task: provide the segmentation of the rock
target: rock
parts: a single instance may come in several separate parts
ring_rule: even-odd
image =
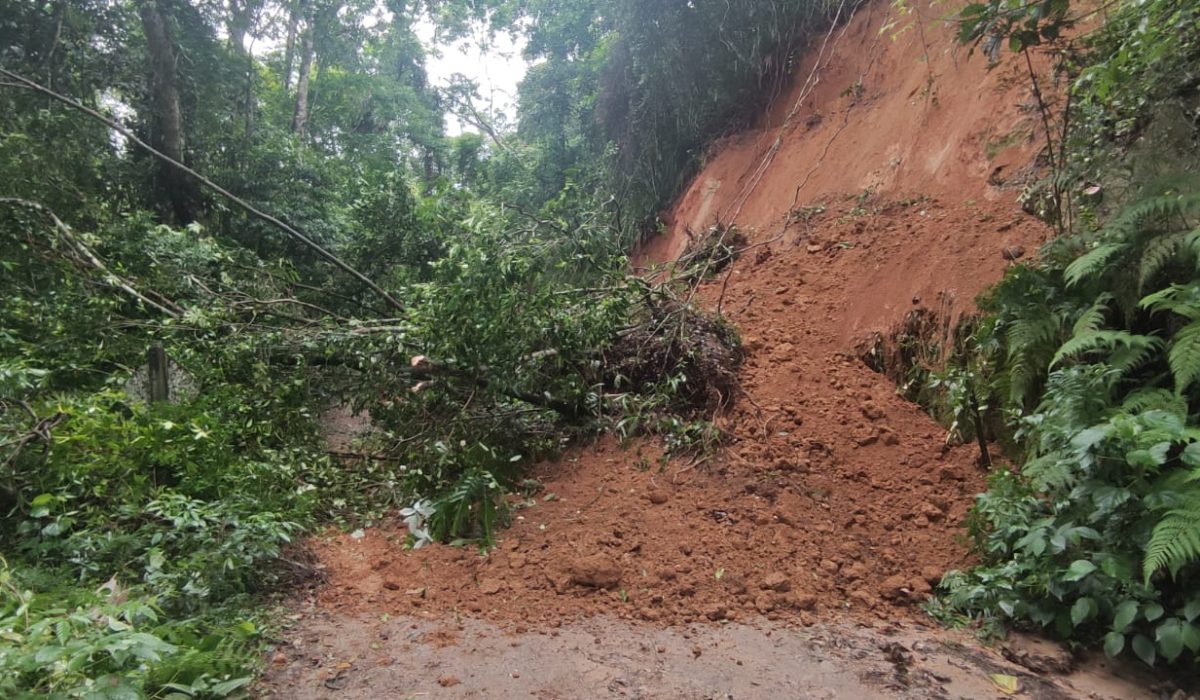
[[[761,593],[755,598],[754,605],[758,612],[764,615],[775,610],[776,604],[773,596],[767,593]]]
[[[945,518],[945,512],[935,504],[927,502],[921,506],[920,515],[923,515],[929,522],[939,522]]]
[[[704,613],[707,618],[712,621],[718,621],[726,618],[729,612],[727,607],[719,604],[715,604],[706,608]]]
[[[939,567],[931,566],[927,566],[921,569],[921,577],[932,586],[936,586],[940,583],[943,573]]]
[[[1001,252],[1003,259],[1010,261],[1015,261],[1024,256],[1025,250],[1023,246],[1018,245],[1014,246],[1007,246],[1003,248]]]
[[[521,569],[526,565],[527,559],[524,554],[514,553],[509,560],[509,567],[513,569]]]
[[[836,574],[840,568],[837,563],[828,559],[820,561],[819,567],[824,571],[830,574]]]
[[[437,679],[439,686],[444,687],[451,687],[459,685],[460,683],[459,679],[455,676],[447,674],[442,676]]]
[[[779,592],[788,592],[791,588],[791,583],[785,575],[779,572],[775,572],[767,575],[763,580],[760,587],[765,590],[771,590]]]
[[[1069,650],[1054,642],[1018,634],[1011,634],[1000,649],[1005,658],[1037,673],[1070,673],[1075,668],[1075,659]]]
[[[655,489],[649,492],[647,496],[648,500],[653,504],[658,505],[666,504],[669,499],[668,494],[664,491]]]
[[[576,559],[570,566],[570,583],[581,586],[604,589],[610,589],[615,588],[620,584],[622,573],[620,566],[613,558],[603,554],[596,554]]]
[[[922,577],[916,577],[910,581],[908,588],[910,589],[909,597],[915,602],[923,602],[932,592],[932,587],[928,581]]]
[[[771,353],[771,359],[777,362],[784,362],[792,360],[796,354],[795,347],[790,343],[784,342],[777,345]]]
[[[860,410],[866,418],[873,421],[882,419],[886,416],[882,409],[872,402],[869,401],[862,404]]]
[[[394,581],[388,580],[383,583],[383,587],[388,590],[395,591],[400,589],[400,585]]]
[[[850,601],[868,609],[872,608],[876,603],[875,598],[868,592],[864,590],[853,590],[848,595]]]
[[[486,578],[480,580],[479,585],[480,592],[486,595],[494,595],[500,592],[504,586],[504,581],[497,579]]]
[[[817,599],[815,595],[807,593],[793,593],[789,602],[792,607],[798,610],[805,611],[812,611],[816,609]]]
[[[734,595],[741,595],[746,593],[747,587],[745,580],[739,575],[726,573],[720,581],[728,591]]]
[[[869,571],[867,566],[861,562],[856,562],[850,566],[842,569],[842,574],[847,581],[857,581],[865,578]]]
[[[879,593],[882,598],[889,600],[899,600],[904,598],[911,592],[908,588],[909,582],[904,576],[898,575],[893,575],[884,580],[879,589]]]
[[[647,606],[640,609],[638,614],[643,619],[647,621],[657,621],[661,616],[660,611]]]
[[[871,446],[877,442],[879,438],[878,433],[873,431],[873,432],[855,439],[855,444],[861,447]]]

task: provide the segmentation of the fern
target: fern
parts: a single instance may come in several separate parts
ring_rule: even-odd
[[[1078,336],[1099,331],[1104,324],[1108,306],[1113,297],[1110,293],[1103,293],[1096,300],[1077,320],[1073,328],[1073,335]]]
[[[1144,580],[1148,584],[1154,574],[1166,567],[1174,577],[1183,567],[1200,559],[1200,489],[1194,489],[1186,494],[1186,503],[1181,507],[1168,511],[1155,527],[1147,546],[1143,567]]]
[[[1175,284],[1150,294],[1141,299],[1138,306],[1153,312],[1165,311],[1177,314],[1191,320],[1200,319],[1200,282],[1194,282],[1184,285]]]
[[[1168,361],[1175,378],[1177,392],[1181,393],[1200,377],[1200,321],[1194,321],[1178,331],[1172,339],[1168,355]]]
[[[1047,312],[1045,315],[1019,318],[1012,321],[1006,334],[1009,358],[1028,352],[1029,349],[1046,345],[1054,341],[1060,329],[1057,318]]]
[[[1068,287],[1074,286],[1084,279],[1097,276],[1102,272],[1107,262],[1119,253],[1125,252],[1127,245],[1123,243],[1105,243],[1096,246],[1086,253],[1073,261],[1064,271],[1064,278]]]
[[[1183,233],[1154,236],[1145,246],[1140,260],[1138,286],[1139,290],[1144,289],[1162,269],[1166,267],[1182,248],[1187,236]]]
[[[1187,414],[1187,401],[1180,395],[1166,389],[1158,388],[1142,388],[1130,393],[1123,401],[1121,407],[1122,411],[1135,415],[1156,410],[1163,411],[1184,418]]]
[[[1067,359],[1092,351],[1107,351],[1110,355],[1116,350],[1122,347],[1141,351],[1151,350],[1161,345],[1161,340],[1153,337],[1134,334],[1123,330],[1101,330],[1088,332],[1074,336],[1060,347],[1051,362],[1052,367]],[[1196,368],[1200,373],[1200,362]]]

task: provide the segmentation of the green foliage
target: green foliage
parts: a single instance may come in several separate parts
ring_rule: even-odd
[[[1188,223],[1200,207],[1193,192],[1153,190],[1098,231],[1059,239],[1047,248],[1040,268],[1017,267],[986,298],[983,307],[994,315],[982,325],[980,351],[990,356],[992,390],[1007,397],[1017,437],[1026,452],[1019,474],[1000,472],[977,502],[969,528],[985,561],[974,571],[949,575],[944,582],[947,609],[991,619],[1031,623],[1069,639],[1103,644],[1110,655],[1129,650],[1148,663],[1193,658],[1200,652],[1200,598],[1195,591],[1200,575],[1200,487],[1200,423],[1194,412],[1200,351],[1194,319],[1200,316],[1193,288],[1200,276],[1200,262],[1190,242],[1197,236]],[[1025,401],[1036,395],[1041,399],[1031,408]]]
[[[225,609],[211,610],[209,618],[165,621],[155,598],[138,589],[128,590],[110,585],[93,591],[75,586],[36,591],[37,584],[20,579],[4,560],[0,558],[0,670],[0,691],[5,697],[118,698],[141,697],[166,698],[213,698],[242,697],[253,676],[247,671],[255,667],[257,626],[248,620],[233,624],[214,624],[210,621],[236,611]]]

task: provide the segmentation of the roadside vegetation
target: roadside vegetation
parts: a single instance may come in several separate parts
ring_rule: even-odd
[[[749,123],[791,80],[792,61],[810,36],[848,18],[849,5],[828,0],[665,3],[636,0],[510,0],[433,2],[0,0],[0,697],[215,698],[245,695],[272,627],[271,594],[321,576],[297,540],[327,527],[357,528],[401,515],[416,547],[430,540],[489,547],[530,464],[599,431],[661,435],[672,451],[702,456],[723,438],[707,418],[736,397],[737,330],[690,305],[689,287],[729,262],[742,240],[720,228],[660,285],[629,275],[625,255],[697,169],[708,143]],[[1115,5],[1106,28],[1064,44],[1067,4],[1011,2],[967,7],[963,39],[980,39],[985,50],[1052,51],[1071,93],[1043,85],[1048,180],[1028,190],[1027,204],[1062,230],[1037,263],[1015,267],[992,293],[958,370],[965,411],[988,411],[1006,421],[1019,468],[996,473],[971,522],[983,565],[946,578],[939,614],[1031,626],[1153,663],[1193,661],[1200,646],[1200,432],[1196,419],[1200,363],[1200,188],[1186,178],[1142,166],[1175,145],[1154,141],[1175,107],[1195,123],[1200,58],[1194,5],[1178,0]],[[532,67],[521,87],[516,121],[491,112],[470,80],[431,86],[416,26],[425,21],[447,39],[472,31],[523,33]],[[321,435],[323,414],[340,405],[368,415],[376,429],[367,441],[332,451]],[[160,346],[171,359],[175,399],[151,402],[143,390],[147,352]],[[446,134],[447,114],[475,126],[480,133]]]
[[[938,382],[970,391],[944,391],[954,416],[976,414],[962,426],[1003,426],[989,436],[1006,442],[1014,466],[996,470],[971,515],[969,532],[983,563],[973,570],[948,574],[932,611],[949,619],[975,618],[992,634],[1007,625],[1032,628],[1081,645],[1100,645],[1110,655],[1131,654],[1148,664],[1194,663],[1200,651],[1200,301],[1200,183],[1196,177],[1200,60],[1200,7],[1176,0],[1115,5],[1101,28],[1083,4],[998,2],[970,5],[962,12],[962,35],[992,60],[1008,49],[1052,63],[1056,84],[1032,85],[1047,135],[1042,157],[1047,176],[1026,189],[1025,204],[1059,230],[1034,262],[1017,265],[979,301],[983,314]]]
[[[738,338],[729,326],[690,307],[686,285],[710,266],[704,253],[658,286],[629,276],[624,253],[699,163],[700,146],[758,108],[787,78],[788,58],[835,9],[826,3],[754,2],[690,5],[617,0],[456,2],[191,2],[187,0],[9,2],[0,8],[0,451],[0,697],[228,697],[246,693],[271,626],[270,593],[320,576],[297,539],[327,526],[357,528],[399,514],[410,522],[413,546],[432,540],[487,547],[507,517],[509,489],[521,489],[524,467],[584,435],[661,433],[676,452],[705,452],[721,439],[706,417],[733,398]],[[449,40],[473,31],[524,33],[533,67],[522,85],[516,123],[491,111],[468,79],[435,88],[427,78],[418,22]],[[376,429],[369,441],[331,451],[321,436],[322,414],[342,404],[369,416]],[[174,400],[148,402],[146,357],[157,346],[169,356]],[[479,133],[446,134],[448,113],[476,127]]]

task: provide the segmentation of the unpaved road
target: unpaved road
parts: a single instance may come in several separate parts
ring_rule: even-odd
[[[481,620],[428,617],[347,616],[309,608],[288,632],[289,642],[268,658],[270,667],[257,693],[261,697],[297,699],[456,698],[583,700],[606,698],[673,699],[880,698],[1007,698],[990,677],[996,673],[1015,676],[1022,698],[1154,698],[1144,682],[1124,682],[1100,665],[1086,665],[1069,675],[1034,674],[959,634],[892,625],[868,627],[844,623],[809,627],[755,626],[733,623],[664,628],[603,618],[574,621],[541,632],[502,628]]]

